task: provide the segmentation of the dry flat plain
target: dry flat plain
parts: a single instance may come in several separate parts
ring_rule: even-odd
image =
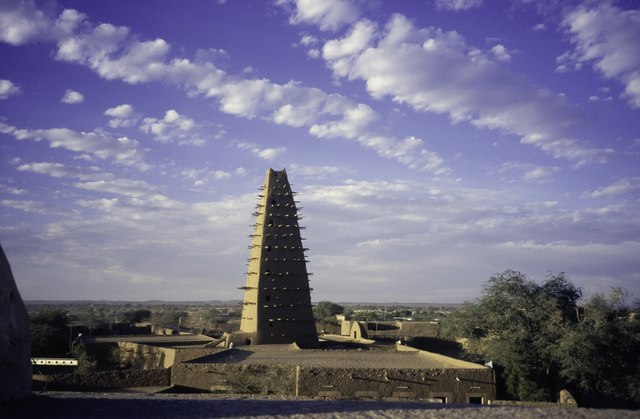
[[[607,409],[603,410],[554,407],[504,407],[428,404],[423,402],[359,401],[342,400],[336,401],[300,399],[236,397],[197,394],[94,393],[48,392],[20,402],[0,405],[0,418],[157,418],[232,418],[237,417],[349,419],[362,418],[420,418],[469,419],[486,417],[512,419],[555,418],[613,419],[640,418],[640,411],[632,411]]]

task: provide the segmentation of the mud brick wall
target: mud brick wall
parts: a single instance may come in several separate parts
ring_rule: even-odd
[[[171,381],[172,385],[184,387],[190,389],[221,393],[273,394],[280,395],[295,395],[295,367],[287,366],[270,366],[251,364],[212,364],[178,363],[171,368]]]
[[[175,349],[175,363],[185,362],[216,353],[224,350],[227,348],[185,348],[181,349]]]
[[[40,376],[36,380],[34,376],[34,382],[46,383],[46,390],[72,390],[85,391],[93,389],[120,388],[125,387],[170,386],[170,369],[149,369],[147,370],[135,370],[113,371],[102,372],[87,374],[64,374]]]
[[[485,403],[496,398],[493,371],[489,369],[369,369],[308,367],[273,365],[241,364],[214,364],[180,363],[172,367],[172,384],[196,390],[212,392],[230,393],[274,394],[315,397],[348,398],[365,398],[380,399],[385,398],[428,399],[441,400],[447,403],[469,403],[472,397],[477,402]]]
[[[175,363],[176,350],[172,349],[153,346],[129,342],[119,342],[118,346],[120,350],[121,365],[127,365],[133,369],[152,369],[169,368]]]
[[[409,369],[361,369],[339,368],[300,368],[299,373],[299,395],[356,398],[392,398],[429,399],[446,397],[446,403],[469,403],[468,397],[481,397],[483,403],[495,399],[495,386],[493,382],[493,371],[488,369],[445,369],[441,370]]]

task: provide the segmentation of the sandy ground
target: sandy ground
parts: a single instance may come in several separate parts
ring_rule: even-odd
[[[18,402],[0,405],[0,417],[8,418],[183,418],[259,417],[270,418],[334,418],[338,419],[365,418],[482,418],[486,417],[515,419],[544,418],[566,418],[611,419],[640,418],[640,411],[612,410],[600,410],[576,408],[494,407],[489,406],[475,407],[464,405],[446,405],[428,404],[421,402],[296,400],[292,399],[215,396],[207,394],[162,394],[49,392]]]

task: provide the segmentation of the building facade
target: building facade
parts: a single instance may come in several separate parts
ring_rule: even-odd
[[[299,217],[295,199],[285,170],[276,171],[268,168],[255,213],[256,219],[253,231],[245,286],[241,287],[244,291],[244,297],[240,332],[234,342],[253,345],[261,344],[296,343],[301,347],[314,347],[318,342],[310,296],[309,275],[306,268],[305,249],[302,244],[303,239],[300,234]]]

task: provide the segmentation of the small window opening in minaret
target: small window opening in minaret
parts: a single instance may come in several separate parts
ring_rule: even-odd
[[[271,226],[275,226],[274,225],[273,219],[272,221],[271,219],[269,220],[267,225],[271,227]]]
[[[274,205],[276,204],[276,199],[274,198],[271,199],[271,204]]]
[[[271,297],[270,295],[266,295],[265,299],[267,302],[271,301]]]
[[[264,249],[269,252],[271,251],[271,247],[270,245],[266,245],[265,247],[264,245]]]

